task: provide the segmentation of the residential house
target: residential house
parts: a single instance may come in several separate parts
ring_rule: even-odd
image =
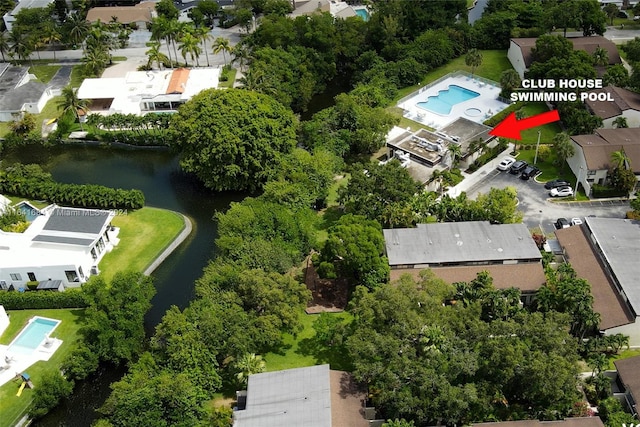
[[[619,389],[623,391],[623,398],[629,409],[633,415],[638,416],[638,410],[637,403],[640,398],[640,356],[636,356],[631,358],[613,361],[617,372],[616,382]]]
[[[3,18],[7,32],[12,32],[13,24],[16,20],[16,16],[20,11],[24,9],[35,8],[46,8],[55,1],[53,0],[18,0],[17,5],[10,11],[5,14]]]
[[[330,370],[329,364],[249,375],[247,390],[238,392],[238,406],[233,415],[233,427],[269,427],[292,426],[321,427],[368,427],[375,410],[365,408],[366,393],[355,382],[351,374],[346,372]]]
[[[515,287],[521,289],[523,302],[529,303],[535,293],[546,281],[542,265],[542,256],[525,224],[491,224],[487,221],[461,222],[418,224],[416,228],[404,228],[384,229],[385,247],[391,270],[391,279],[394,280],[407,273],[417,277],[420,271],[428,268],[438,277],[449,283],[473,280],[481,271],[486,271],[492,276],[494,285],[500,289]]]
[[[508,50],[508,58],[514,68],[522,78],[533,62],[532,49],[535,45],[537,38],[512,38],[510,42],[510,46]],[[599,46],[607,50],[609,58],[608,65],[620,64],[621,60],[615,44],[611,41],[601,36],[591,36],[587,37],[580,37],[566,38],[572,43],[575,50],[583,50],[592,55]]]
[[[7,63],[2,63],[0,66],[0,122],[8,122],[20,117],[21,113],[26,111],[35,114],[40,113],[48,101],[55,95],[53,89],[39,82],[31,80],[36,78],[30,75],[27,67],[13,66]]]
[[[587,217],[582,225],[559,230],[555,232],[564,254],[566,261],[570,263],[579,277],[587,280],[591,286],[591,292],[594,299],[593,308],[601,317],[599,328],[604,335],[613,335],[619,333],[629,336],[631,345],[640,345],[640,323],[638,319],[640,312],[640,284],[637,279],[640,275],[640,265],[638,261],[640,234],[640,222],[624,219]]]
[[[144,2],[131,6],[92,7],[87,13],[86,20],[92,23],[99,21],[106,24],[113,21],[143,29],[147,29],[147,25],[151,23],[152,19],[157,16],[154,2]]]
[[[105,254],[120,242],[117,236],[120,229],[110,226],[115,213],[111,211],[60,207],[52,205],[41,211],[42,215],[37,216],[23,233],[0,232],[0,286],[17,289],[26,287],[27,282],[38,282],[44,288],[56,286],[58,280],[65,287],[79,287],[92,275],[99,273],[98,264]]]
[[[603,121],[603,127],[609,129],[614,127],[613,123],[617,118],[622,117],[626,119],[628,127],[635,128],[640,126],[640,94],[623,88],[612,86],[608,86],[601,89],[596,89],[589,91],[595,93],[608,93],[613,102],[609,101],[585,101],[587,108],[593,115],[600,117]]]
[[[575,149],[575,154],[566,161],[587,194],[591,194],[592,184],[606,185],[609,171],[611,167],[611,153],[623,149],[630,161],[630,165],[637,177],[640,177],[640,128],[621,128],[617,129],[597,129],[593,135],[578,135],[570,137]]]
[[[330,0],[294,0],[293,3],[294,8],[290,16],[294,18],[298,16],[311,15],[317,13],[330,12],[331,6]]]
[[[0,214],[8,207],[11,205],[11,200],[0,194]]]
[[[108,115],[115,113],[143,115],[149,112],[176,112],[178,107],[203,90],[217,87],[220,72],[219,68],[201,68],[193,69],[181,68],[173,70],[151,71],[136,71],[128,72],[125,77],[117,78],[95,78],[85,79],[78,90],[78,97],[89,101],[89,110],[93,113]]]

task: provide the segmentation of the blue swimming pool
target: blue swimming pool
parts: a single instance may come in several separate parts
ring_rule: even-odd
[[[17,209],[23,213],[28,221],[31,222],[41,215],[40,211],[32,205],[25,201],[23,201],[16,205]]]
[[[359,9],[355,9],[355,13],[366,22],[367,21],[369,20],[369,13],[367,9],[365,8],[357,8]]]
[[[421,108],[434,113],[442,115],[447,115],[450,113],[453,106],[462,102],[478,97],[480,94],[476,92],[457,85],[451,85],[445,90],[440,90],[437,96],[431,96],[424,102],[418,102],[416,105]]]
[[[7,350],[8,352],[28,355],[34,352],[57,326],[61,323],[61,321],[39,317],[34,317],[29,323],[12,342]]]

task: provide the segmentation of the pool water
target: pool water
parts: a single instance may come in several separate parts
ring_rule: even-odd
[[[23,354],[32,354],[48,336],[58,325],[61,321],[57,320],[39,317],[35,317],[21,332],[11,344],[7,350],[9,352]]]
[[[21,202],[17,205],[17,209],[22,212],[25,216],[27,221],[31,222],[41,215],[40,211],[36,208],[27,202]]]
[[[440,115],[448,115],[454,105],[461,103],[479,96],[480,94],[476,92],[457,85],[451,85],[445,90],[440,90],[437,96],[430,96],[426,102],[418,102],[416,105],[421,108]]]
[[[366,22],[367,21],[369,20],[369,14],[367,10],[368,9],[362,8],[357,8],[359,9],[355,9],[355,13]]]

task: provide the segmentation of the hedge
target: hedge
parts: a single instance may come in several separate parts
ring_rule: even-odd
[[[73,308],[84,308],[88,306],[85,296],[80,288],[71,288],[64,292],[46,291],[27,291],[23,292],[13,291],[0,291],[0,303],[6,310],[29,309],[50,309]]]
[[[593,184],[592,189],[592,197],[597,198],[603,198],[624,197],[628,195],[625,192],[618,189],[612,187],[604,186],[597,184]]]

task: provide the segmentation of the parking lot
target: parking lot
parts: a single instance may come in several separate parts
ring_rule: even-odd
[[[554,223],[560,216],[568,219],[593,215],[600,217],[624,218],[626,212],[630,209],[628,201],[598,201],[570,202],[549,198],[548,191],[544,187],[544,183],[537,182],[533,179],[527,180],[521,180],[518,175],[514,175],[496,170],[487,174],[487,176],[467,191],[470,198],[474,198],[480,193],[486,193],[492,188],[503,188],[511,186],[517,189],[519,204],[518,208],[523,214],[523,222],[530,228],[541,228],[547,236],[555,230]]]

